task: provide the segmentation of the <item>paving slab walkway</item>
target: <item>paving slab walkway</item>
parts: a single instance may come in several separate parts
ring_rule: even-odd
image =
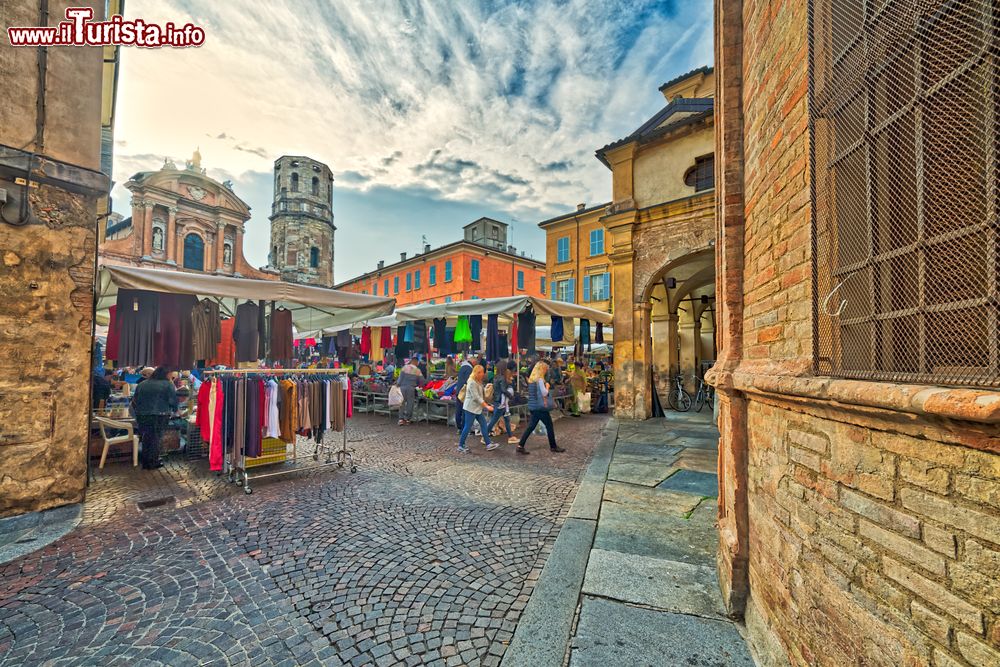
[[[616,665],[751,666],[755,665],[737,626],[725,616],[715,568],[717,479],[715,467],[719,434],[708,415],[671,413],[665,418],[641,422],[609,421],[583,480],[563,532],[574,522],[572,536],[560,534],[503,661],[504,666],[581,667]]]

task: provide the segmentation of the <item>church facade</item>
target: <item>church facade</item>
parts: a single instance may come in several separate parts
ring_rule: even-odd
[[[221,183],[207,176],[199,154],[196,150],[190,161],[181,169],[168,159],[159,170],[139,172],[131,177],[124,186],[131,192],[131,218],[102,226],[99,241],[99,259],[102,264],[203,272],[212,274],[270,280],[279,280],[278,272],[252,267],[244,257],[243,248],[246,224],[250,217],[250,207],[234,193],[229,182]]]

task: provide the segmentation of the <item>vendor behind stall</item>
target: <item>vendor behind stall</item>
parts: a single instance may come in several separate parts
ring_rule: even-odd
[[[172,414],[176,412],[178,405],[177,394],[172,382],[168,378],[167,369],[162,366],[155,369],[146,380],[139,384],[132,400],[132,407],[136,415],[137,425],[141,441],[141,460],[143,469],[153,469],[162,467],[159,457],[159,444],[160,438]]]

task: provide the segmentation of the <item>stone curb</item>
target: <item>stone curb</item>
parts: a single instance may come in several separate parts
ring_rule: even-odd
[[[603,492],[618,432],[618,421],[611,418],[602,431],[599,442],[589,465],[583,474],[577,493],[567,518],[560,531],[501,663],[502,667],[562,667],[571,635],[577,607],[595,535]]]
[[[78,503],[39,512],[32,512],[0,520],[0,565],[42,548],[64,536],[79,524],[82,517],[82,504]]]

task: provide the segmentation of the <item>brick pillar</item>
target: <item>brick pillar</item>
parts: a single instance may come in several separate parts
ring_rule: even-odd
[[[218,224],[215,239],[214,265],[211,269],[217,272],[220,272],[224,270],[223,252],[224,250],[224,240],[225,224],[221,222]]]
[[[652,389],[652,352],[651,319],[652,304],[648,301],[633,304],[633,311],[632,370],[633,384],[632,389],[635,396],[631,418],[641,420],[648,419],[652,413],[652,402],[650,398]]]
[[[747,407],[745,396],[734,388],[732,374],[742,360],[743,332],[744,209],[743,94],[743,0],[715,0],[716,122],[716,183],[717,229],[716,252],[717,299],[716,340],[720,352],[717,363],[707,378],[716,388],[719,405],[718,423],[720,431],[718,474],[720,487],[718,496],[720,544],[717,556],[718,576],[727,610],[731,616],[742,617],[748,594],[748,544],[749,540]]]
[[[142,257],[152,257],[152,220],[153,204],[150,202],[145,202],[142,220]]]
[[[680,348],[679,337],[679,316],[677,312],[672,312],[667,317],[667,339],[665,343],[668,351],[667,358],[667,368],[669,373],[675,372],[680,367],[679,346]]]
[[[177,207],[171,205],[168,209],[167,227],[164,241],[165,247],[166,258],[169,263],[176,263],[177,253],[177,242],[176,217]]]

